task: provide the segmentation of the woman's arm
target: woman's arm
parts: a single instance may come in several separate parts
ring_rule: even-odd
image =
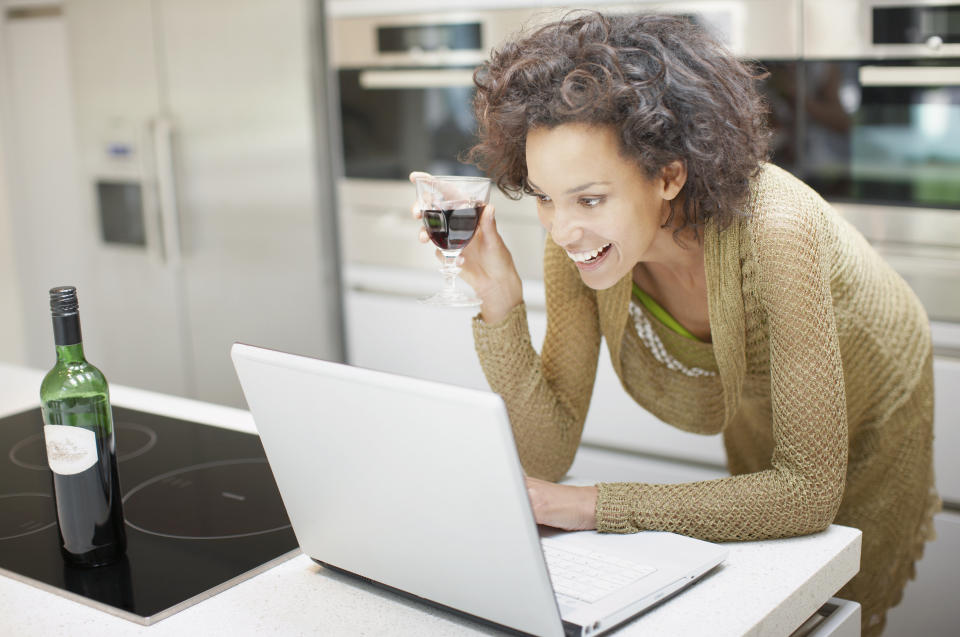
[[[579,443],[593,387],[600,342],[600,332],[595,293],[583,284],[573,262],[548,237],[544,257],[547,316],[547,330],[541,356],[537,354],[530,342],[525,306],[516,306],[503,320],[491,325],[478,318],[474,322],[475,343],[482,367],[492,390],[502,396],[507,407],[521,461],[528,476],[555,481],[563,477],[571,465]]]
[[[774,447],[768,470],[710,481],[666,485],[627,483],[598,485],[596,524],[601,531],[626,532],[648,529],[672,531],[715,541],[758,539],[799,535],[821,530],[832,522],[840,503],[844,487],[848,448],[844,380],[829,283],[829,262],[825,255],[825,223],[819,215],[769,211],[754,225],[753,240],[759,268],[758,292],[769,330],[771,407]]]

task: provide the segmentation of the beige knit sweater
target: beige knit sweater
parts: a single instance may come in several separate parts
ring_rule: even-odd
[[[720,233],[709,222],[703,235],[712,343],[699,343],[672,332],[638,304],[632,305],[630,275],[609,289],[595,292],[583,284],[574,263],[548,238],[544,259],[548,325],[541,356],[532,348],[523,304],[494,326],[474,319],[475,345],[491,389],[504,396],[521,460],[528,475],[553,480],[562,479],[574,459],[590,400],[601,338],[606,339],[613,365],[625,389],[638,403],[667,423],[698,434],[723,434],[731,477],[687,484],[600,483],[595,522],[600,531],[667,530],[715,541],[746,540],[791,536],[820,531],[834,521],[864,530],[862,573],[844,590],[864,604],[864,633],[880,631],[886,608],[896,603],[931,530],[931,515],[939,508],[932,475],[932,361],[929,328],[924,309],[906,284],[850,225],[806,185],[776,166],[765,165],[753,182],[745,216]]]

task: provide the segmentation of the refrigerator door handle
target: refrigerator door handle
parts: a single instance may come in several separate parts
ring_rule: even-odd
[[[180,220],[177,199],[173,151],[173,140],[174,130],[171,120],[161,116],[154,119],[152,123],[154,161],[162,236],[163,253],[167,263],[173,266],[179,266],[182,255],[180,237]]]

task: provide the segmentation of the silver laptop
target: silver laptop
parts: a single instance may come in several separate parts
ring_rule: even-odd
[[[538,528],[533,517],[505,406],[496,394],[378,372],[235,343],[231,352],[237,373],[302,552],[319,563],[490,622],[535,635],[596,635],[612,628],[685,587],[724,560],[726,548],[671,533],[651,532],[623,535],[588,532],[564,533]]]

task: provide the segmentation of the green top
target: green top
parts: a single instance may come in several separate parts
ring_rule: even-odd
[[[646,293],[634,282],[633,285],[633,293],[642,304],[660,321],[666,326],[672,330],[685,337],[699,342],[700,339],[687,330],[651,297]]]

